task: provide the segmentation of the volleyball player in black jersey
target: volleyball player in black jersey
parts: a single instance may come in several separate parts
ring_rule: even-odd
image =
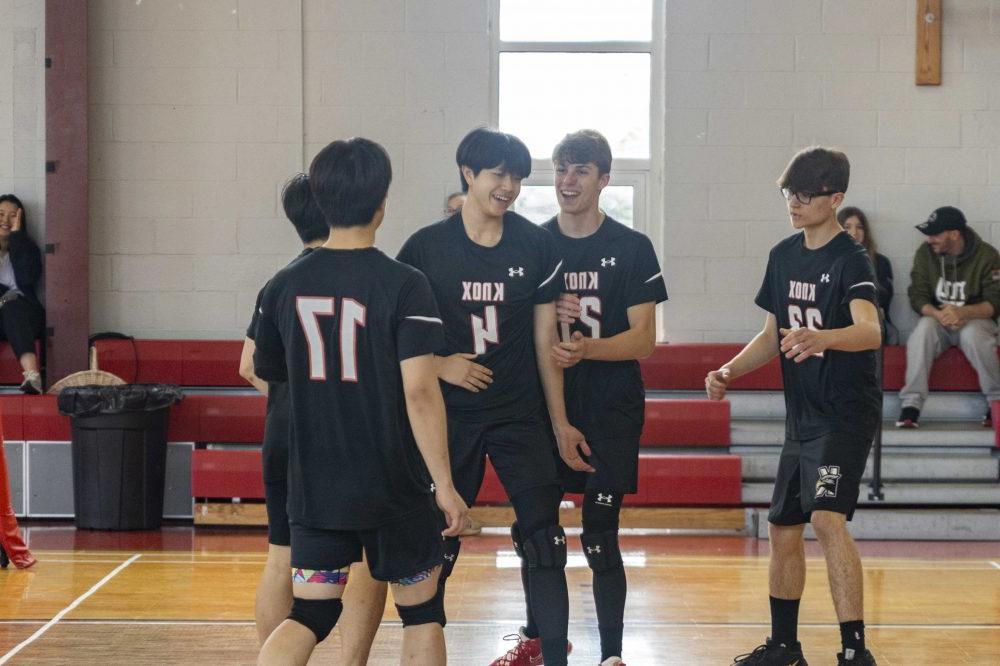
[[[846,525],[854,512],[867,457],[881,414],[881,391],[876,378],[874,351],[882,344],[874,269],[866,252],[841,229],[835,216],[849,184],[849,161],[843,153],[815,146],[796,154],[778,181],[793,228],[802,231],[782,241],[771,250],[763,283],[754,301],[768,313],[763,330],[733,359],[706,377],[706,390],[711,399],[722,399],[731,380],[762,366],[780,352],[786,409],[786,432],[769,515],[772,636],[751,653],[737,658],[736,663],[747,665],[807,666],[797,635],[798,608],[805,581],[803,529],[810,522],[823,548],[834,606],[840,623],[843,650],[838,656],[838,664],[869,666],[876,663],[864,642],[862,565],[859,554]]]
[[[427,279],[415,269],[390,259],[374,247],[375,233],[383,218],[392,169],[383,147],[370,141],[358,138],[331,143],[314,158],[309,176],[311,190],[332,232],[324,245],[279,272],[269,283],[262,298],[256,334],[255,373],[264,380],[289,382],[291,432],[288,477],[293,603],[290,615],[265,641],[258,662],[306,664],[316,644],[324,639],[339,620],[349,565],[365,553],[373,578],[390,582],[404,629],[402,664],[439,664],[445,662],[443,593],[438,583],[442,560],[440,512],[446,517],[445,536],[458,534],[468,511],[452,483],[447,449],[444,408],[435,370],[434,353],[444,345],[441,322]]]
[[[624,495],[637,492],[639,441],[644,421],[645,394],[638,361],[653,352],[656,336],[655,305],[667,299],[664,279],[650,239],[606,215],[599,206],[600,191],[609,183],[612,157],[607,140],[597,131],[583,130],[567,135],[554,149],[555,189],[561,212],[543,225],[554,235],[563,263],[559,278],[562,293],[558,306],[562,340],[551,352],[563,371],[568,418],[583,431],[591,451],[586,461],[596,470],[592,473],[575,471],[562,464],[564,490],[584,494],[581,541],[587,562],[593,573],[593,590],[601,642],[602,666],[621,665],[626,589],[626,579],[618,540],[619,516]]]

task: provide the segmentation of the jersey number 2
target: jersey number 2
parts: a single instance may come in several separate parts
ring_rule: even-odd
[[[596,296],[584,296],[579,299],[581,312],[579,318],[580,323],[590,328],[590,338],[601,338],[601,324],[600,317],[602,310],[600,297]],[[560,325],[561,337],[563,341],[569,341],[571,336],[570,329],[570,325],[564,323]]]
[[[331,297],[324,298],[312,297],[298,297],[296,303],[296,309],[308,344],[310,379],[322,381],[326,379],[326,350],[318,320],[318,316],[331,316],[335,314],[335,299]],[[366,309],[364,305],[350,298],[342,298],[339,333],[341,381],[358,382],[357,343],[357,328],[366,326]]]

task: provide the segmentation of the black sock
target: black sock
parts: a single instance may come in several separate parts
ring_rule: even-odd
[[[863,654],[865,650],[864,625],[863,620],[859,620],[840,623],[840,629],[842,645],[844,649],[845,658],[849,658],[847,650],[853,650],[855,655],[859,655]]]
[[[770,596],[771,622],[771,637],[772,641],[789,646],[797,642],[797,628],[800,600],[789,600],[777,598]]]
[[[531,602],[529,568],[527,564],[522,557],[521,564],[521,579],[524,592],[526,607],[526,624],[524,628],[524,633],[527,638],[539,638],[539,632],[532,613]]]
[[[542,641],[543,661],[548,666],[564,666],[568,663],[566,650],[568,621],[568,592],[564,569],[530,568],[529,574],[531,610]]]
[[[602,661],[614,656],[622,657],[623,627],[623,620],[627,589],[626,575],[623,566],[612,570],[593,573],[593,589],[601,643]]]

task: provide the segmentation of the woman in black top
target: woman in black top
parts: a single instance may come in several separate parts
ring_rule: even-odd
[[[874,265],[877,283],[877,297],[879,306],[883,313],[886,329],[885,344],[896,344],[898,340],[898,331],[891,321],[890,316],[890,305],[893,294],[893,275],[891,263],[888,258],[876,251],[876,244],[868,218],[862,210],[856,207],[848,206],[839,210],[837,214],[838,222],[851,237],[865,248]]]
[[[0,195],[0,340],[7,340],[23,369],[24,380],[20,387],[22,391],[29,394],[37,394],[43,392],[38,360],[35,350],[35,340],[41,336],[44,323],[44,310],[35,292],[35,288],[42,275],[42,263],[40,249],[28,235],[25,210],[20,200],[13,194]]]

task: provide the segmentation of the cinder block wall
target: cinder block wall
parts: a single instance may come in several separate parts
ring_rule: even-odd
[[[6,0],[0,3],[0,191],[17,195],[25,205],[28,214],[30,235],[40,243],[44,237],[45,219],[45,181],[44,170],[45,148],[44,41],[44,3],[25,0]]]
[[[361,134],[383,142],[392,156],[395,175],[380,246],[394,253],[410,232],[440,217],[441,198],[458,184],[452,156],[462,134],[490,119],[488,2],[459,0],[217,0],[180,3],[163,0],[99,0],[91,3],[92,240],[92,326],[154,337],[240,337],[259,285],[297,250],[297,240],[280,217],[279,185],[331,139]],[[909,0],[659,0],[666,6],[665,80],[664,159],[663,208],[661,253],[672,301],[663,309],[667,339],[674,341],[746,341],[760,326],[764,314],[751,302],[762,277],[767,250],[790,231],[774,181],[795,149],[816,142],[844,148],[854,165],[848,202],[869,211],[882,252],[894,261],[897,291],[892,314],[905,333],[914,323],[905,299],[910,260],[921,238],[912,227],[940,204],[959,205],[982,236],[1000,245],[1000,3],[984,0],[946,3],[942,87],[914,86],[914,3]]]

